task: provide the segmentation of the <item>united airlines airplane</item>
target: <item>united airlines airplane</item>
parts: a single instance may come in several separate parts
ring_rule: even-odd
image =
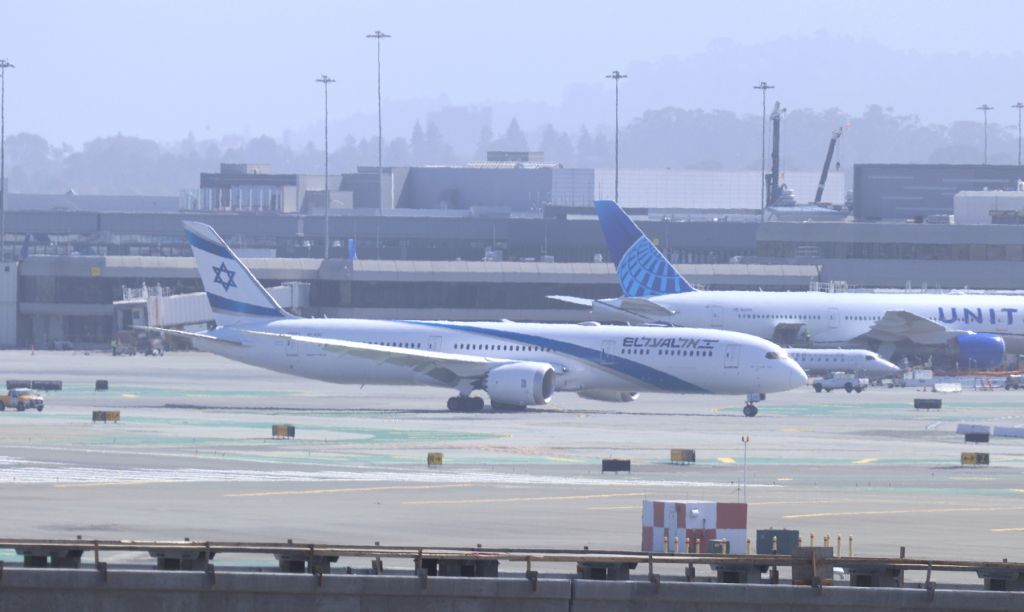
[[[640,328],[567,324],[483,323],[300,318],[285,312],[209,225],[186,221],[185,228],[217,325],[205,334],[171,330],[165,332],[191,338],[196,347],[244,363],[302,377],[343,384],[424,385],[452,388],[458,393],[447,401],[450,411],[480,411],[485,401],[473,392],[486,393],[493,409],[517,409],[549,403],[556,391],[575,392],[585,398],[617,402],[633,401],[639,392],[733,394],[749,396],[744,413],[751,417],[758,411],[753,402],[769,393],[788,390],[805,384],[807,377],[799,365],[774,343],[748,335],[728,331],[680,328]]]
[[[622,287],[623,298],[593,300],[558,295],[552,298],[590,307],[596,313],[613,313],[626,322],[659,323],[734,330],[791,345],[803,339],[812,347],[859,347],[873,349],[888,358],[942,355],[964,369],[987,369],[999,366],[1007,353],[1024,354],[1024,299],[997,295],[833,293],[808,292],[698,291],[688,283],[615,202],[598,201],[594,204]]]

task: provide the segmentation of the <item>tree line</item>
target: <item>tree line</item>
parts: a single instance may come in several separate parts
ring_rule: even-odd
[[[55,193],[176,195],[181,189],[197,187],[200,172],[216,172],[221,162],[269,163],[275,172],[315,174],[322,171],[323,151],[315,141],[294,149],[271,137],[198,139],[191,135],[170,144],[122,134],[97,138],[77,148],[51,143],[39,135],[18,132],[6,139],[8,191],[26,193]],[[828,142],[835,130],[843,128],[835,160],[842,171],[851,171],[854,163],[982,163],[986,136],[981,122],[957,122],[950,124],[925,124],[913,115],[901,115],[888,108],[872,106],[856,117],[838,109],[817,110],[797,109],[783,113],[781,144],[782,169],[793,171],[815,171],[821,168]],[[625,168],[732,170],[760,169],[762,116],[669,107],[649,110],[623,123],[620,134],[620,164]],[[397,166],[465,163],[484,160],[488,150],[543,150],[546,160],[570,167],[611,167],[614,162],[614,134],[606,125],[563,130],[549,124],[525,131],[514,118],[498,135],[484,125],[474,150],[455,150],[434,123],[415,123],[409,135],[384,140],[384,164]],[[349,135],[330,151],[331,172],[349,172],[360,166],[377,165],[377,138],[357,139]],[[1016,164],[1018,157],[1017,125],[988,124],[988,161],[994,164]]]

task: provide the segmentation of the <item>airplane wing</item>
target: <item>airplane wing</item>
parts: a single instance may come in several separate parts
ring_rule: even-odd
[[[570,296],[552,295],[547,298],[581,306],[590,307],[593,312],[609,311],[621,315],[628,315],[646,321],[661,321],[677,313],[672,310],[643,297],[625,297],[610,299],[595,300]]]
[[[963,330],[950,330],[939,323],[906,311],[888,311],[862,337],[868,339],[884,342],[896,342],[904,340],[908,340],[916,344],[928,345],[933,344],[942,344],[956,336],[964,334]]]
[[[377,361],[382,364],[389,364],[407,367],[414,371],[428,375],[445,384],[452,385],[459,379],[481,379],[492,369],[500,365],[518,362],[512,360],[379,345],[360,342],[281,333],[251,331],[247,334],[280,338],[294,342],[319,346],[330,352]]]

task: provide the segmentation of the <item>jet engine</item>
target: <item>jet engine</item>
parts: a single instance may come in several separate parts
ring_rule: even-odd
[[[956,337],[952,342],[952,349],[957,362],[957,366],[962,369],[993,369],[1002,363],[1006,353],[1004,339],[998,335],[983,333],[977,334],[963,334]]]
[[[541,405],[549,403],[553,394],[555,374],[550,365],[532,362],[520,362],[497,366],[488,372],[484,387],[492,402],[504,405],[514,406]]]
[[[639,395],[637,392],[625,392],[601,390],[578,391],[577,395],[582,398],[598,401],[621,403],[635,401]]]

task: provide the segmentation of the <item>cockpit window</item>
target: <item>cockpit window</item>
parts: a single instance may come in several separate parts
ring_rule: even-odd
[[[871,361],[875,360],[875,357],[870,355],[869,355],[867,356],[866,357],[866,361]]]
[[[778,353],[773,351],[770,351],[765,354],[766,359],[773,360],[779,359],[780,357]]]

